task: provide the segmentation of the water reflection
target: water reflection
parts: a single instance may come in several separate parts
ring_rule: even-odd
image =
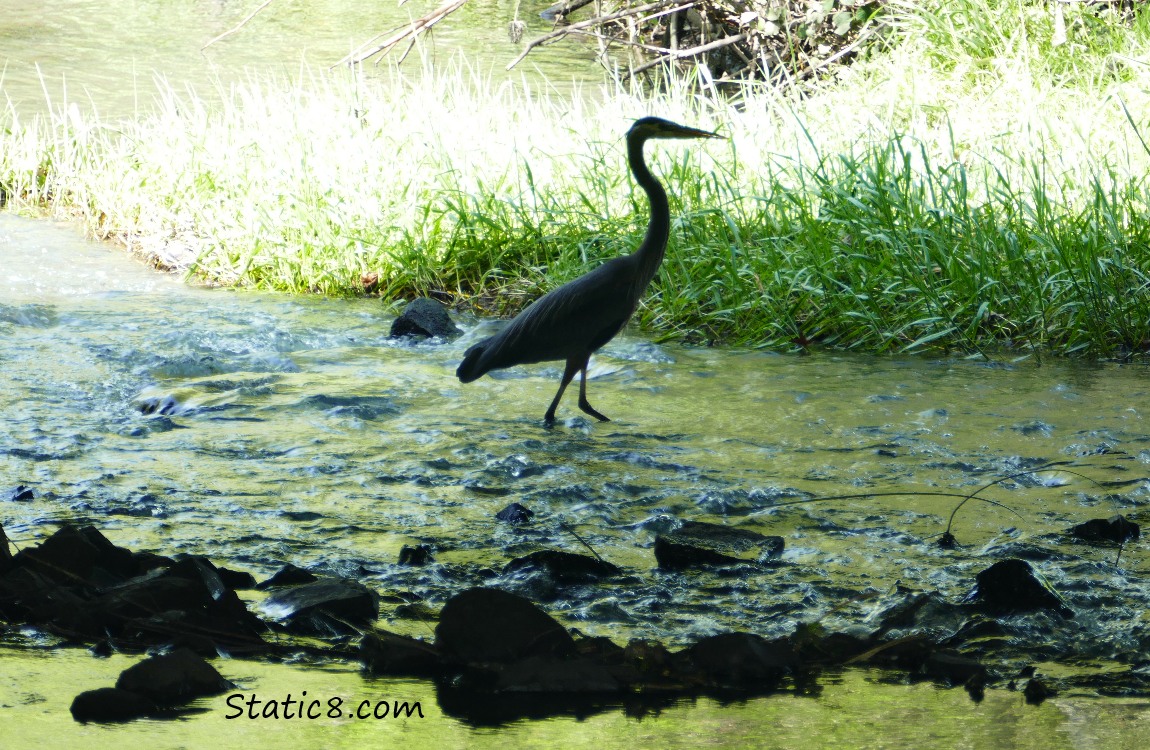
[[[124,656],[96,659],[83,650],[15,651],[0,646],[0,695],[4,695],[4,739],[14,747],[82,746],[94,750],[114,750],[133,745],[145,747],[263,747],[272,739],[279,748],[353,748],[371,746],[502,748],[517,747],[631,748],[638,745],[673,749],[760,747],[766,742],[778,747],[922,748],[924,736],[940,747],[1016,748],[1042,750],[1143,747],[1150,738],[1145,702],[1136,700],[1093,700],[1079,696],[1060,697],[1038,706],[1024,706],[1016,692],[989,691],[983,703],[973,708],[963,690],[941,690],[925,684],[908,687],[884,685],[882,673],[857,670],[825,677],[825,688],[816,696],[796,697],[790,694],[727,702],[706,698],[673,702],[653,712],[625,712],[618,707],[541,721],[523,720],[496,728],[473,726],[439,707],[433,687],[422,681],[365,679],[350,666],[330,665],[326,668],[217,660],[218,668],[238,686],[235,692],[195,702],[201,712],[177,721],[137,721],[122,725],[97,726],[74,724],[67,713],[72,694],[112,683],[119,672],[136,660]],[[230,695],[269,700],[302,695],[325,702],[335,698],[348,703],[362,700],[419,702],[423,717],[362,721],[323,717],[317,720],[225,719],[236,712],[227,703]]]

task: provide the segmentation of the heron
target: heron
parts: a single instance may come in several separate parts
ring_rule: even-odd
[[[626,135],[629,166],[636,181],[648,196],[650,216],[645,237],[635,252],[609,261],[544,295],[522,311],[502,330],[468,348],[455,374],[462,383],[472,382],[490,371],[525,364],[561,360],[566,362],[560,385],[544,417],[544,425],[553,425],[557,407],[567,387],[576,373],[580,374],[578,407],[585,413],[605,422],[611,420],[590,405],[586,393],[587,368],[590,356],[616,336],[632,316],[645,290],[655,275],[663,259],[670,229],[670,214],[666,191],[650,172],[643,157],[644,144],[651,139],[718,138],[718,134],[654,117],[644,117],[634,122]]]

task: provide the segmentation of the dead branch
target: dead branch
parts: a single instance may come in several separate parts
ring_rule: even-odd
[[[258,14],[271,4],[272,0],[266,0],[235,27],[223,33],[209,41],[201,47],[201,52],[209,46],[239,31]]]
[[[662,0],[601,16],[557,29],[528,43],[523,52],[505,68],[511,70],[529,54],[532,49],[558,40],[577,30],[604,25],[612,21],[631,16],[635,16],[653,10],[661,10],[675,4],[675,0]],[[685,10],[695,6],[696,2],[693,0],[679,5],[671,10]]]
[[[706,44],[687,49],[670,51],[661,57],[647,62],[632,69],[630,74],[633,76],[666,62],[694,57],[731,45],[741,42],[747,38],[747,34],[739,34],[722,38]]]
[[[447,0],[443,4],[423,17],[414,20],[409,24],[399,29],[384,41],[368,51],[364,52],[364,48],[371,44],[382,35],[378,35],[367,42],[332,66],[333,68],[346,64],[356,64],[361,63],[378,54],[385,55],[405,40],[410,42],[403,56],[407,55],[418,36],[424,33],[448,16],[463,6],[468,0]]]

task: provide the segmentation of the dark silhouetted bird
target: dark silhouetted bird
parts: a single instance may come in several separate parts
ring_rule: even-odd
[[[649,197],[650,219],[644,240],[634,253],[614,259],[544,295],[516,316],[502,331],[468,348],[456,374],[463,383],[472,382],[492,370],[552,360],[565,360],[566,366],[559,388],[544,417],[545,424],[553,424],[557,407],[566,388],[577,372],[581,374],[578,406],[582,411],[602,421],[610,421],[588,403],[586,395],[586,371],[591,354],[607,343],[622,329],[636,309],[641,296],[656,273],[663,258],[670,228],[670,215],[666,191],[650,172],[643,159],[643,146],[651,138],[673,139],[721,137],[716,134],[653,117],[636,120],[626,135],[629,165],[636,180]]]

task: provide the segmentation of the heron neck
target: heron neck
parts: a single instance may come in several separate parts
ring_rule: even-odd
[[[645,288],[654,277],[663,258],[669,234],[670,220],[669,207],[666,193],[663,187],[652,175],[644,161],[643,149],[646,138],[628,138],[628,155],[630,168],[637,182],[646,192],[650,207],[650,216],[647,230],[644,240],[635,254],[639,263],[639,275],[638,279],[640,291]]]

